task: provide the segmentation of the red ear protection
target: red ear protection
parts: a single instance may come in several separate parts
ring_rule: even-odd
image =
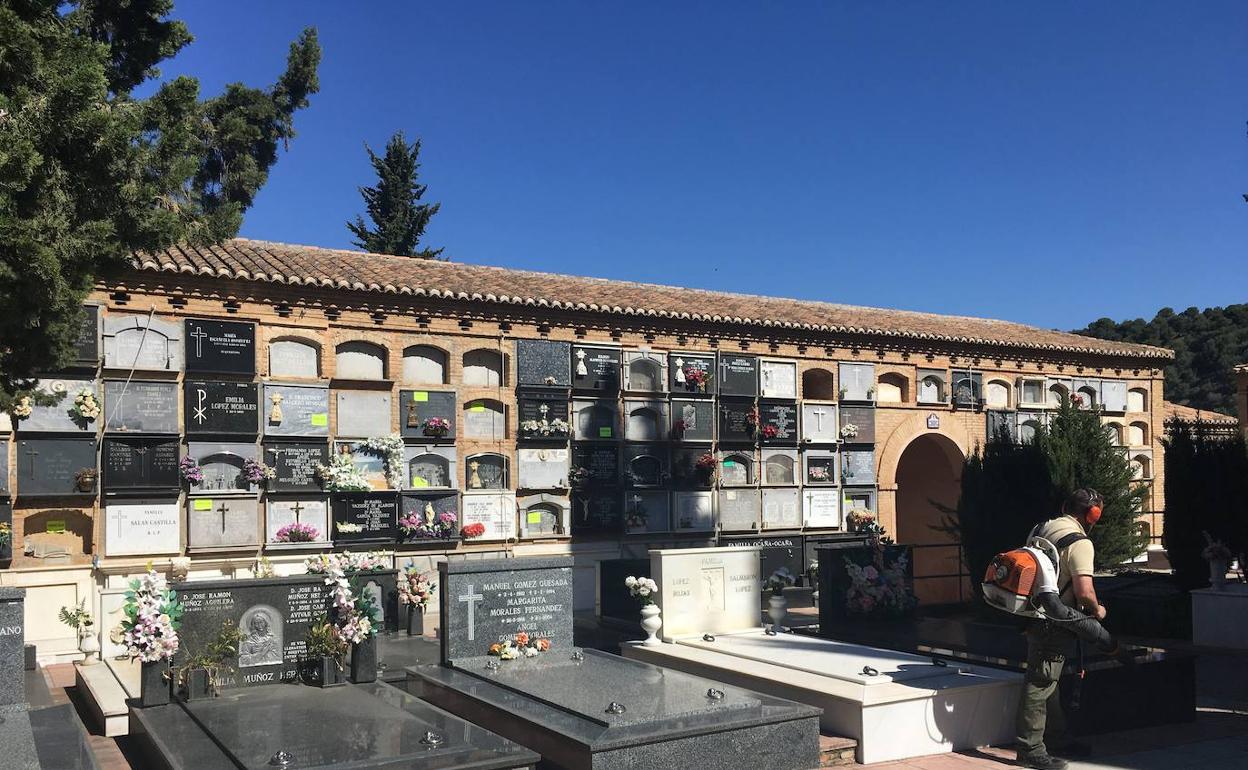
[[[1085,515],[1086,520],[1089,525],[1093,525],[1097,523],[1102,514],[1102,508],[1098,505],[1091,505],[1088,509]]]

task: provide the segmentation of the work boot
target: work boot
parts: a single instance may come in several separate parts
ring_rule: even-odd
[[[1020,753],[1015,763],[1021,767],[1032,768],[1039,770],[1064,770],[1069,765],[1065,760],[1052,756],[1047,753],[1024,754]]]

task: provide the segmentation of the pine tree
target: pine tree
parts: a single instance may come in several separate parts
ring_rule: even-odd
[[[1096,567],[1100,569],[1118,566],[1135,558],[1147,548],[1148,536],[1139,526],[1137,517],[1147,493],[1145,486],[1132,483],[1133,474],[1127,457],[1111,441],[1101,420],[1099,408],[1084,408],[1067,398],[1052,415],[1049,426],[1037,434],[1036,443],[1046,457],[1052,487],[1051,510],[1058,510],[1063,499],[1077,488],[1093,488],[1104,497],[1103,516],[1089,534],[1096,547]]]
[[[148,98],[136,98],[133,91],[160,75],[157,65],[192,42],[184,23],[168,19],[173,0],[130,0],[124,3],[77,0],[73,2],[0,2],[0,308],[0,410],[9,410],[14,399],[30,389],[35,373],[59,368],[71,360],[81,318],[81,304],[97,279],[123,267],[135,251],[158,251],[183,240],[203,245],[233,236],[277,157],[277,147],[294,136],[293,116],[318,89],[319,46],[314,29],[305,30],[291,46],[286,71],[272,88],[262,90],[231,83],[222,95],[201,102],[197,80],[185,76],[162,82]]]
[[[432,216],[438,212],[441,203],[420,203],[427,188],[417,182],[421,144],[419,138],[409,146],[400,130],[387,143],[384,156],[379,157],[365,144],[370,161],[379,178],[376,186],[359,188],[373,226],[369,228],[361,215],[346,225],[356,237],[355,245],[370,252],[437,260],[444,249],[415,250]]]

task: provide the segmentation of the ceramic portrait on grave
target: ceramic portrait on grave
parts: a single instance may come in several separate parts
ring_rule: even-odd
[[[665,491],[633,489],[625,491],[623,504],[625,529],[626,534],[644,534],[670,531],[671,527],[669,505],[669,493]]]
[[[709,399],[673,399],[670,406],[669,436],[672,441],[684,443],[702,443],[711,442],[715,436],[715,425],[717,417],[717,410],[714,401]]]
[[[456,448],[452,446],[424,444],[420,445],[409,445],[404,448],[405,466],[404,489],[417,490],[428,488],[455,488],[458,484],[458,469]]]
[[[625,438],[630,441],[662,441],[668,439],[668,429],[667,405],[664,401],[628,399],[624,401]]]
[[[149,371],[180,371],[183,366],[182,323],[144,315],[123,315],[110,312],[103,318],[104,368],[109,369],[126,370],[135,369]]]
[[[31,404],[29,415],[17,420],[17,430],[22,433],[45,432],[70,433],[95,433],[103,417],[102,400],[98,385],[94,380],[73,378],[45,378],[39,380],[36,389],[43,397],[55,401],[49,405]]]
[[[250,607],[243,614],[238,624],[242,639],[239,644],[238,667],[243,668],[278,664],[282,663],[283,633],[283,619],[275,608],[263,604]]]
[[[651,351],[624,351],[623,367],[624,389],[631,392],[650,392],[661,393],[667,391],[667,358],[665,354]]]
[[[105,431],[111,433],[145,433],[178,434],[180,430],[178,411],[178,385],[172,382],[116,381],[111,380],[104,382],[104,413],[107,419]]]

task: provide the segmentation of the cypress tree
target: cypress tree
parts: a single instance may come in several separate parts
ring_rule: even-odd
[[[376,253],[432,259],[438,259],[444,249],[416,249],[431,218],[440,209],[440,203],[421,203],[427,187],[418,182],[419,156],[421,145],[420,139],[409,145],[401,131],[394,134],[387,143],[384,155],[379,157],[372,149],[364,145],[378,178],[376,186],[359,188],[372,228],[359,216],[346,225],[356,237],[355,245],[368,251]]]

